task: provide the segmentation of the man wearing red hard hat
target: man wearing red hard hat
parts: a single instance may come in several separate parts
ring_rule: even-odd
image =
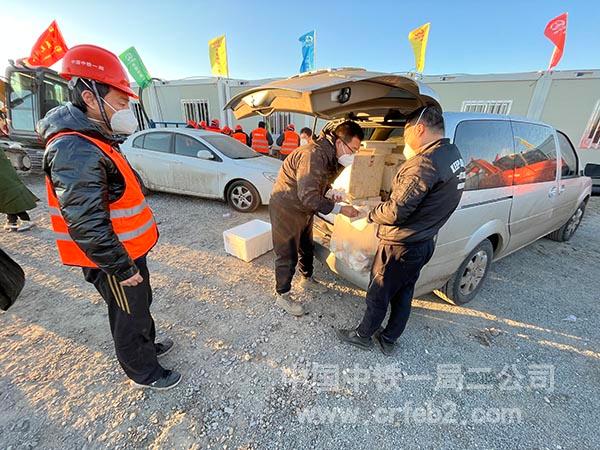
[[[118,148],[124,137],[134,132],[139,124],[128,104],[131,97],[138,98],[130,88],[127,75],[116,55],[97,46],[79,45],[68,50],[64,56],[61,76],[69,80],[71,102],[51,110],[37,125],[37,130],[45,142],[44,167],[51,223],[61,262],[66,265],[82,267],[85,279],[94,285],[107,304],[109,320],[117,357],[124,371],[136,386],[164,390],[172,388],[180,382],[182,376],[175,371],[164,369],[157,360],[173,348],[172,340],[155,343],[155,325],[149,309],[152,301],[152,291],[145,257],[158,241],[158,230],[153,214],[144,197],[138,177]]]
[[[295,125],[292,123],[287,126],[284,131],[279,137],[276,142],[280,149],[280,154],[283,160],[293,151],[300,146],[300,137],[295,131]]]
[[[208,131],[211,131],[219,133],[223,132],[222,131],[220,127],[220,121],[217,119],[213,119],[210,121],[210,125],[204,128]]]
[[[248,145],[249,138],[248,136],[243,130],[242,126],[238,124],[238,125],[235,126],[235,131],[232,135],[232,137],[240,142],[245,145]]]

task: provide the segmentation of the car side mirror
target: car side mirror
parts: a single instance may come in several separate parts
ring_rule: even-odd
[[[596,178],[600,178],[600,166],[599,164],[587,163],[584,169],[584,175],[589,177]]]
[[[206,160],[210,160],[214,159],[214,156],[210,151],[206,150],[199,150],[197,154],[197,158]]]

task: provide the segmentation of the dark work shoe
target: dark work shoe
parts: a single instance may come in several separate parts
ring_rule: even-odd
[[[155,344],[156,353],[157,357],[161,357],[167,354],[172,350],[174,346],[174,342],[171,339],[167,338],[166,339],[160,342],[156,343]]]
[[[358,335],[356,329],[336,329],[336,334],[340,340],[347,343],[365,350],[370,350],[373,346],[373,340],[369,337],[362,337]]]
[[[373,337],[378,346],[384,355],[391,356],[395,353],[396,349],[396,344],[385,339],[381,334],[383,330],[379,329],[374,333]]]
[[[285,311],[289,314],[299,317],[305,315],[305,309],[302,303],[298,302],[296,299],[291,296],[290,292],[280,294],[276,292],[276,305]]]
[[[315,294],[325,294],[329,292],[329,288],[321,282],[317,281],[312,277],[306,277],[302,276],[299,283],[299,287],[306,292],[311,292]]]
[[[165,370],[163,377],[147,385],[137,383],[132,381],[133,386],[137,388],[146,389],[146,388],[161,391],[165,391],[173,388],[179,384],[182,378],[181,374],[179,372],[172,370]]]

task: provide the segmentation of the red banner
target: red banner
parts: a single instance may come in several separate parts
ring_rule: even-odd
[[[555,47],[549,65],[548,70],[550,70],[558,64],[563,54],[566,37],[568,13],[563,13],[550,21],[547,25],[544,32],[545,36],[554,43]]]
[[[38,39],[31,51],[31,55],[27,60],[27,64],[31,66],[37,66],[50,67],[62,58],[68,49],[55,20],[50,25]]]

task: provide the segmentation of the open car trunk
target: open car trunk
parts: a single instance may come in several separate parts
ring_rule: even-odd
[[[311,72],[276,81],[242,92],[231,99],[225,107],[231,109],[238,120],[256,115],[266,116],[277,111],[292,112],[309,115],[328,120],[347,118],[358,120],[370,120],[382,123],[402,122],[406,115],[423,106],[434,106],[441,109],[437,95],[432,89],[416,80],[406,76],[372,72],[361,69],[336,69]]]
[[[426,106],[441,108],[436,93],[427,86],[409,77],[368,71],[361,69],[337,69],[316,71],[273,82],[245,91],[232,98],[226,107],[232,109],[237,119],[283,111],[309,115],[329,121],[328,127],[347,119],[355,120],[368,131],[369,140],[363,143],[363,150],[356,154],[354,163],[343,172],[332,187],[346,191],[345,201],[366,212],[388,197],[393,177],[404,160],[402,153],[404,144],[401,132],[408,116],[417,109]],[[332,270],[359,287],[366,290],[369,280],[369,271],[378,242],[374,223],[367,225],[365,220],[351,220],[341,215],[315,216],[314,236],[317,257]]]

